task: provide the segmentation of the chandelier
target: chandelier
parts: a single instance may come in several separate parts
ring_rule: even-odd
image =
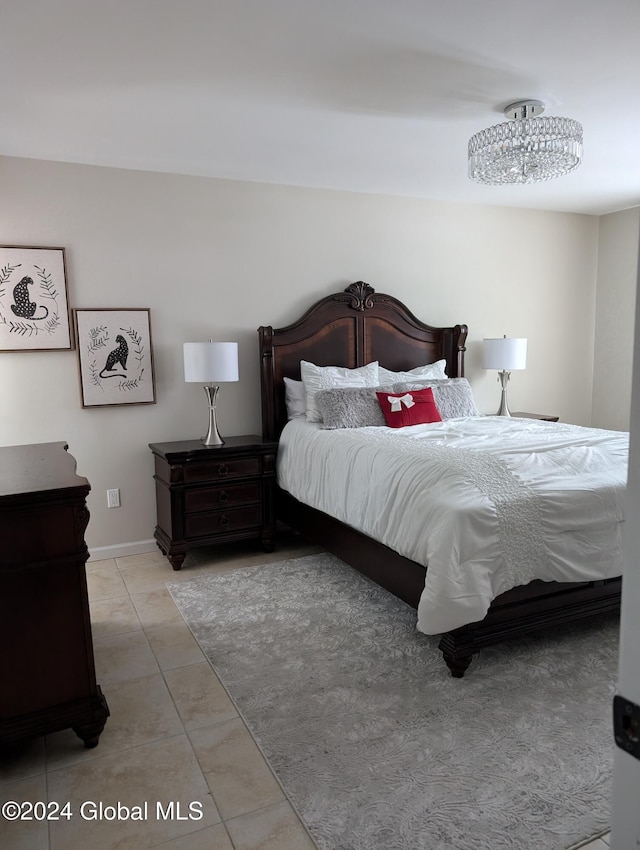
[[[572,119],[560,117],[539,117],[544,111],[544,103],[534,100],[514,102],[504,109],[504,115],[510,120],[484,130],[471,137],[468,147],[468,169],[470,180],[491,185],[540,182],[568,174],[579,166],[582,158],[583,129],[580,123]]]

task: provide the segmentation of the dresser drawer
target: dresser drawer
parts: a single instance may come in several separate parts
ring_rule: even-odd
[[[219,486],[204,488],[198,488],[185,491],[184,496],[184,509],[186,514],[203,511],[222,510],[259,502],[261,497],[261,486],[259,480],[238,484],[231,483],[227,486]]]
[[[262,520],[262,508],[260,504],[226,510],[205,512],[185,516],[185,533],[188,538],[200,537],[206,535],[224,534],[240,530],[260,527]]]
[[[187,483],[203,481],[213,481],[244,477],[256,476],[260,474],[260,460],[256,457],[248,457],[225,460],[221,459],[210,461],[189,462],[184,464],[183,471],[183,481]]]

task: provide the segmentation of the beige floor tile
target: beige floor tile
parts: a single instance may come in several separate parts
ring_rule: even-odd
[[[105,559],[103,560],[88,560],[86,563],[86,572],[93,572],[97,570],[117,569],[116,559]]]
[[[223,824],[218,824],[195,833],[184,836],[159,845],[152,845],[160,850],[234,850],[233,846],[226,829]]]
[[[172,570],[168,562],[161,563],[157,562],[148,562],[133,568],[120,569],[120,574],[129,593],[136,594],[165,588],[168,582],[188,580],[203,574],[197,565],[189,565],[178,571]]]
[[[209,663],[205,661],[204,663],[195,664],[166,671],[164,675],[166,683],[173,698],[185,728],[193,729],[236,718],[238,714],[232,702]]]
[[[105,569],[101,568],[86,573],[89,600],[95,600],[118,597],[127,596],[127,588],[118,570],[116,569]]]
[[[135,608],[129,596],[103,599],[92,599],[90,603],[90,613],[93,638],[107,637],[132,631],[141,630],[142,627]]]
[[[231,567],[236,567],[245,557],[251,557],[259,552],[264,556],[258,541],[256,540],[249,540],[230,544],[223,544],[212,546],[205,546],[191,550],[190,554],[196,564],[200,565],[205,564],[209,565],[224,564]]]
[[[114,560],[120,569],[134,568],[142,564],[146,564],[152,562],[161,562],[166,563],[166,558],[157,547],[147,552],[134,555],[118,557]]]
[[[173,568],[165,555],[158,549],[147,553],[117,558],[115,560],[119,569],[125,571],[135,569],[146,566],[152,563],[156,563],[173,572]],[[190,552],[187,552],[182,567],[194,565],[195,562]]]
[[[176,606],[174,601],[165,584],[162,588],[145,592],[132,594],[131,598],[135,607],[142,626],[146,629],[174,622],[185,622]]]
[[[193,747],[223,819],[231,818],[283,800],[284,793],[242,721],[234,719],[226,722],[189,731]]]
[[[184,732],[183,726],[172,698],[161,674],[152,675],[110,684],[104,692],[111,713],[107,721],[98,746],[93,749],[86,749],[71,729],[47,736],[47,771],[56,770],[60,767],[104,757],[152,742],[173,737]]]
[[[313,850],[317,847],[310,837],[291,806],[285,801],[257,811],[249,813],[226,822],[226,826],[233,841],[235,850]]]
[[[43,736],[18,742],[14,746],[0,750],[0,788],[5,784],[45,773],[45,749]]]
[[[159,668],[154,654],[143,631],[134,631],[108,637],[97,637],[94,641],[94,653],[97,680],[105,692],[105,686],[113,682],[133,679],[159,672]]]
[[[70,800],[77,809],[85,802],[115,806],[119,803],[130,808],[138,806],[142,813],[145,802],[148,806],[145,820],[87,820],[79,816],[68,822],[51,823],[51,850],[112,850],[116,848],[143,849],[206,828],[220,822],[220,817],[206,785],[187,737],[182,735],[171,739],[134,748],[124,752],[54,771],[48,775],[50,800]],[[200,807],[201,819],[178,820],[175,816],[178,802],[180,815],[197,814],[198,808],[190,808],[190,804]],[[174,803],[174,818],[166,819],[158,815],[157,803],[166,811],[170,802]],[[94,806],[85,806],[85,814],[91,814]]]
[[[42,820],[23,821],[19,820],[9,820],[3,816],[0,820],[0,847],[10,850],[48,850],[48,826],[46,821]],[[46,779],[44,773],[42,775],[8,783],[2,787],[2,802],[12,801],[21,804],[27,802],[34,803],[47,803]]]
[[[200,663],[206,659],[189,629],[183,621],[160,626],[145,630],[148,641],[161,669],[166,670],[187,665]]]

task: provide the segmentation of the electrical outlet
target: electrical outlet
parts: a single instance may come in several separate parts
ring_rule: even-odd
[[[118,488],[107,490],[107,504],[109,508],[120,507],[120,492]]]

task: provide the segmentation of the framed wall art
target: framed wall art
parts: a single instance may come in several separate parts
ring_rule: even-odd
[[[73,310],[79,368],[82,408],[118,405],[155,403],[155,392],[150,317],[149,308],[97,308],[93,309],[77,309]]]
[[[64,248],[42,247],[0,246],[0,351],[57,350],[69,350],[73,348],[73,338],[70,317]]]

